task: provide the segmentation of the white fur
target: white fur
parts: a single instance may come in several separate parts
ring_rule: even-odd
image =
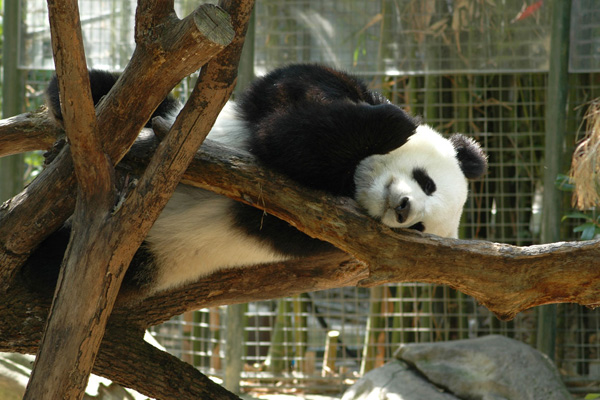
[[[460,219],[463,207],[467,197],[468,187],[467,181],[459,166],[455,150],[451,143],[427,125],[420,125],[405,145],[385,155],[373,155],[363,160],[359,165],[355,174],[356,192],[356,200],[370,215],[379,219],[388,226],[406,228],[421,221],[425,227],[425,232],[441,236],[457,238]],[[430,196],[426,195],[411,175],[414,168],[423,168],[436,184],[436,191]],[[399,223],[395,209],[403,197],[409,197],[411,205],[410,213],[406,221]]]
[[[245,148],[246,140],[248,132],[244,125],[243,121],[239,119],[235,108],[236,106],[233,101],[230,101],[225,104],[215,122],[208,136],[209,139],[216,141],[233,148]],[[168,115],[163,118],[169,122],[172,125],[184,105],[180,105]]]
[[[159,267],[159,273],[152,286],[152,290],[156,291],[183,284],[210,274],[220,269],[280,261],[290,258],[278,254],[263,244],[234,227],[230,207],[232,200],[208,191],[180,185],[163,211],[146,238],[146,242]]]
[[[242,230],[235,227],[231,211],[232,199],[204,190],[180,184],[150,231],[146,239],[147,245],[159,266],[158,275],[152,285],[151,291],[163,290],[199,279],[221,269],[282,261],[289,258],[276,252],[258,240],[245,234]],[[231,147],[245,148],[247,131],[243,126],[243,122],[236,117],[235,106],[231,101],[224,107],[208,137]]]
[[[230,147],[237,148],[245,148],[248,133],[242,121],[238,117],[235,108],[235,103],[230,101],[223,108],[209,134],[208,138],[219,142]]]

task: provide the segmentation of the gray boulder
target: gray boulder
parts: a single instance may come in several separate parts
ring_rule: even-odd
[[[475,339],[423,344],[409,344],[401,346],[395,357],[406,365],[407,372],[389,374],[389,369],[398,367],[383,367],[368,373],[344,394],[343,400],[397,399],[399,395],[405,400],[438,399],[488,400],[564,400],[572,398],[564,385],[556,368],[551,361],[540,352],[521,342],[498,335],[493,335]],[[412,372],[415,377],[413,381],[429,390],[438,390],[438,395],[443,395],[448,397],[430,397],[416,393],[414,388],[401,382],[395,382],[396,376],[409,377],[408,372]],[[376,393],[371,397],[367,389],[370,385]],[[399,361],[392,361],[391,365],[397,365]],[[384,369],[381,377],[376,376]]]
[[[342,400],[376,400],[397,399],[410,400],[416,399],[423,400],[459,400],[454,396],[443,392],[441,389],[424,379],[405,362],[398,360],[394,360],[381,367],[369,372],[344,393]],[[402,398],[397,395],[402,393]]]

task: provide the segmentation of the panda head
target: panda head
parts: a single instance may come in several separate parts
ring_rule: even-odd
[[[419,125],[404,145],[386,154],[369,156],[360,162],[355,172],[356,200],[371,215],[390,227],[399,228],[408,228],[445,237],[457,238],[460,219],[467,197],[468,187],[467,179],[477,178],[485,173],[487,166],[486,156],[476,142],[460,134],[455,134],[447,140],[427,125]]]

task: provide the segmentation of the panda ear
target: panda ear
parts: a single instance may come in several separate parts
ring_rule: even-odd
[[[487,170],[487,156],[476,141],[461,134],[454,134],[449,139],[456,150],[456,156],[459,162],[459,164],[466,178],[471,179],[476,179],[481,177]]]

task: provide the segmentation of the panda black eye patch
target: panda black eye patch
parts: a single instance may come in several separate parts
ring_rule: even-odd
[[[415,168],[412,172],[412,176],[414,180],[418,183],[421,188],[426,195],[430,196],[437,190],[435,183],[423,168]]]

